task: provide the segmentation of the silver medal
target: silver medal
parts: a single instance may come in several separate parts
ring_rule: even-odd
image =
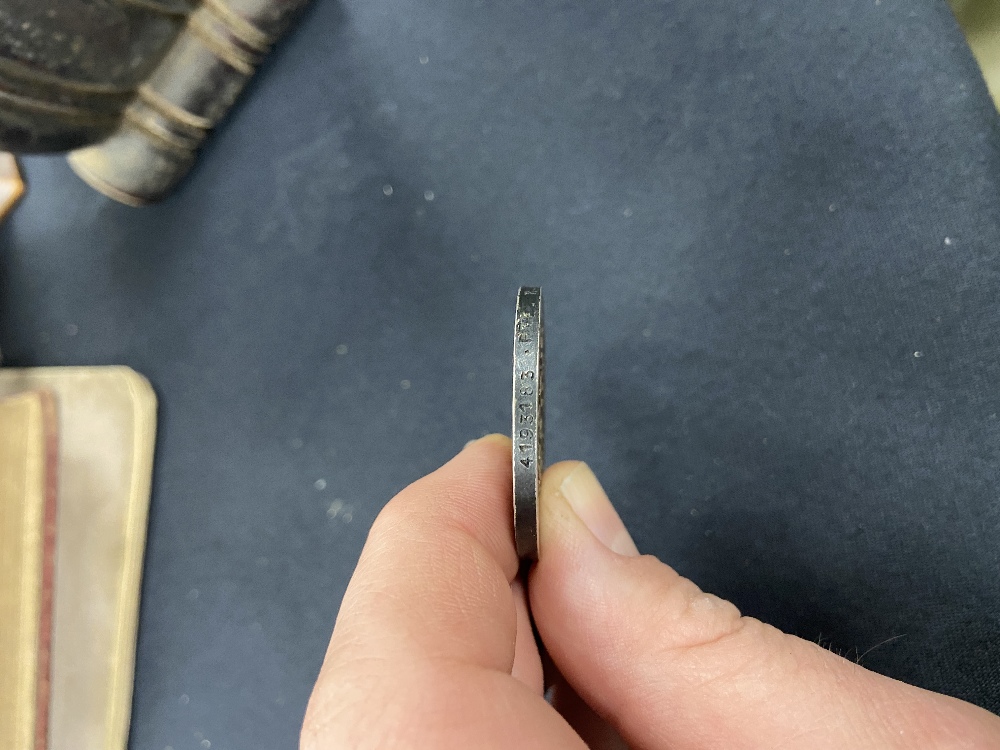
[[[514,333],[512,418],[514,533],[517,552],[520,559],[538,560],[538,504],[540,481],[544,463],[543,411],[544,407],[544,340],[541,289],[536,287],[523,287],[518,291]]]

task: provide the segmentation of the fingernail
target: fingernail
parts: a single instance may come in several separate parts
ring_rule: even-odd
[[[558,491],[585,525],[606,547],[619,554],[630,556],[639,555],[638,551],[630,535],[596,477],[586,464],[580,463],[565,477],[559,487]]]

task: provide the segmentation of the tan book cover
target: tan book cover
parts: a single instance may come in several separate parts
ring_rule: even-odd
[[[155,431],[156,398],[147,380],[125,367],[67,368],[0,369],[0,396],[42,389],[53,393],[59,429],[54,596],[51,653],[51,683],[47,750],[125,750],[128,742],[141,579],[147,524]]]
[[[12,750],[45,750],[49,699],[49,661],[52,615],[53,549],[56,507],[56,423],[52,397],[47,391],[30,391],[0,401],[0,748]]]

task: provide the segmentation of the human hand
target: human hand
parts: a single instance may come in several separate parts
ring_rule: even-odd
[[[641,556],[594,476],[584,464],[568,462],[551,467],[544,476],[540,512],[542,558],[532,569],[528,586],[535,625],[559,674],[553,705],[544,699],[542,664],[532,631],[512,538],[510,441],[496,434],[471,443],[448,464],[402,491],[377,517],[344,598],[324,664],[309,705],[302,734],[301,750],[384,748],[607,749],[627,747],[650,750],[764,750],[804,748],[811,750],[1000,749],[1000,718],[974,706],[877,675],[822,648],[741,615],[733,605],[702,591],[651,556]]]

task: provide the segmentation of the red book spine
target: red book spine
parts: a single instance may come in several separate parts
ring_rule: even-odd
[[[38,668],[36,702],[35,750],[46,750],[48,737],[48,719],[51,689],[51,641],[53,629],[53,603],[55,568],[55,550],[57,519],[58,473],[58,419],[55,398],[52,393],[43,390],[41,397],[45,435],[45,500],[43,522],[42,581],[41,595],[39,637],[37,664]]]

